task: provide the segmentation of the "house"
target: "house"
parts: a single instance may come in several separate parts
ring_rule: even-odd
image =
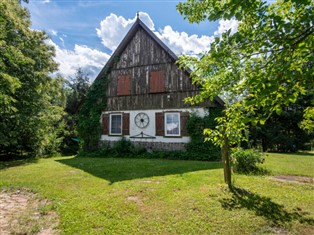
[[[149,149],[158,150],[183,150],[185,145],[190,140],[186,127],[187,121],[191,112],[195,112],[201,116],[205,115],[205,107],[215,107],[224,105],[223,101],[218,97],[212,102],[209,101],[205,103],[192,106],[184,102],[185,98],[195,95],[198,91],[197,87],[193,85],[188,71],[181,70],[176,63],[178,57],[138,18],[100,73],[96,79],[101,79],[106,76],[109,81],[107,92],[107,107],[102,113],[102,130],[101,141],[106,141],[110,143],[120,140],[122,136],[144,146]]]

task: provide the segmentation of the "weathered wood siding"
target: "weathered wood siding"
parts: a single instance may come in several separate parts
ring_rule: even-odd
[[[107,110],[117,111],[124,110],[164,109],[171,108],[183,108],[190,107],[190,105],[185,103],[184,98],[197,94],[197,88],[192,83],[187,72],[180,70],[173,60],[163,48],[159,45],[141,28],[139,29],[120,56],[108,75],[110,81],[107,93]],[[165,88],[163,93],[150,93],[150,80],[152,71],[164,71],[164,80]],[[130,90],[130,96],[118,96],[118,78],[122,75],[128,75],[131,77]],[[206,106],[215,106],[215,104],[208,102]],[[198,106],[204,106],[201,104]]]

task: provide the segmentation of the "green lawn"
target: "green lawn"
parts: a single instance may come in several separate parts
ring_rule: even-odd
[[[281,182],[273,180],[271,176],[256,176],[234,175],[235,190],[230,193],[223,181],[223,171],[220,163],[206,162],[145,159],[91,158],[82,158],[65,157],[61,158],[41,159],[37,161],[18,161],[11,163],[1,163],[2,168],[0,172],[1,188],[26,188],[38,193],[40,197],[49,198],[53,203],[53,209],[60,215],[59,231],[63,234],[279,234],[314,234],[314,184],[301,184]],[[313,176],[314,168],[314,156],[271,154],[266,158],[265,167],[273,174],[281,174]]]
[[[265,165],[269,171],[270,169],[272,174],[296,175],[314,177],[314,153],[298,154],[285,154],[274,153],[270,154],[267,154],[265,162],[264,166]]]

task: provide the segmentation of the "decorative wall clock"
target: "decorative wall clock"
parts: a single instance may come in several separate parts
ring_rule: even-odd
[[[135,116],[134,120],[137,127],[142,128],[142,129],[148,126],[149,122],[149,116],[145,113],[141,113],[143,112],[139,113]]]

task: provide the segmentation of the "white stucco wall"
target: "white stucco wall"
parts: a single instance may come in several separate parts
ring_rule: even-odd
[[[202,108],[191,108],[189,109],[163,109],[153,110],[141,110],[121,111],[121,112],[130,114],[130,135],[124,136],[132,141],[143,142],[154,142],[177,143],[187,143],[190,141],[190,137],[171,137],[155,136],[156,133],[155,128],[156,124],[155,123],[155,112],[175,112],[173,111],[181,112],[185,112],[196,113],[197,115],[202,117],[206,115],[206,111]],[[140,128],[136,126],[134,120],[136,115],[141,112],[146,113],[149,118],[149,122],[148,126],[144,128]],[[102,141],[117,141],[121,139],[121,136],[116,136],[102,135],[101,138]],[[129,138],[133,136],[140,134],[142,132],[147,135],[157,137],[153,139],[149,139]],[[102,114],[111,113],[115,113],[111,111],[106,112]],[[114,112],[117,113],[120,112]]]

